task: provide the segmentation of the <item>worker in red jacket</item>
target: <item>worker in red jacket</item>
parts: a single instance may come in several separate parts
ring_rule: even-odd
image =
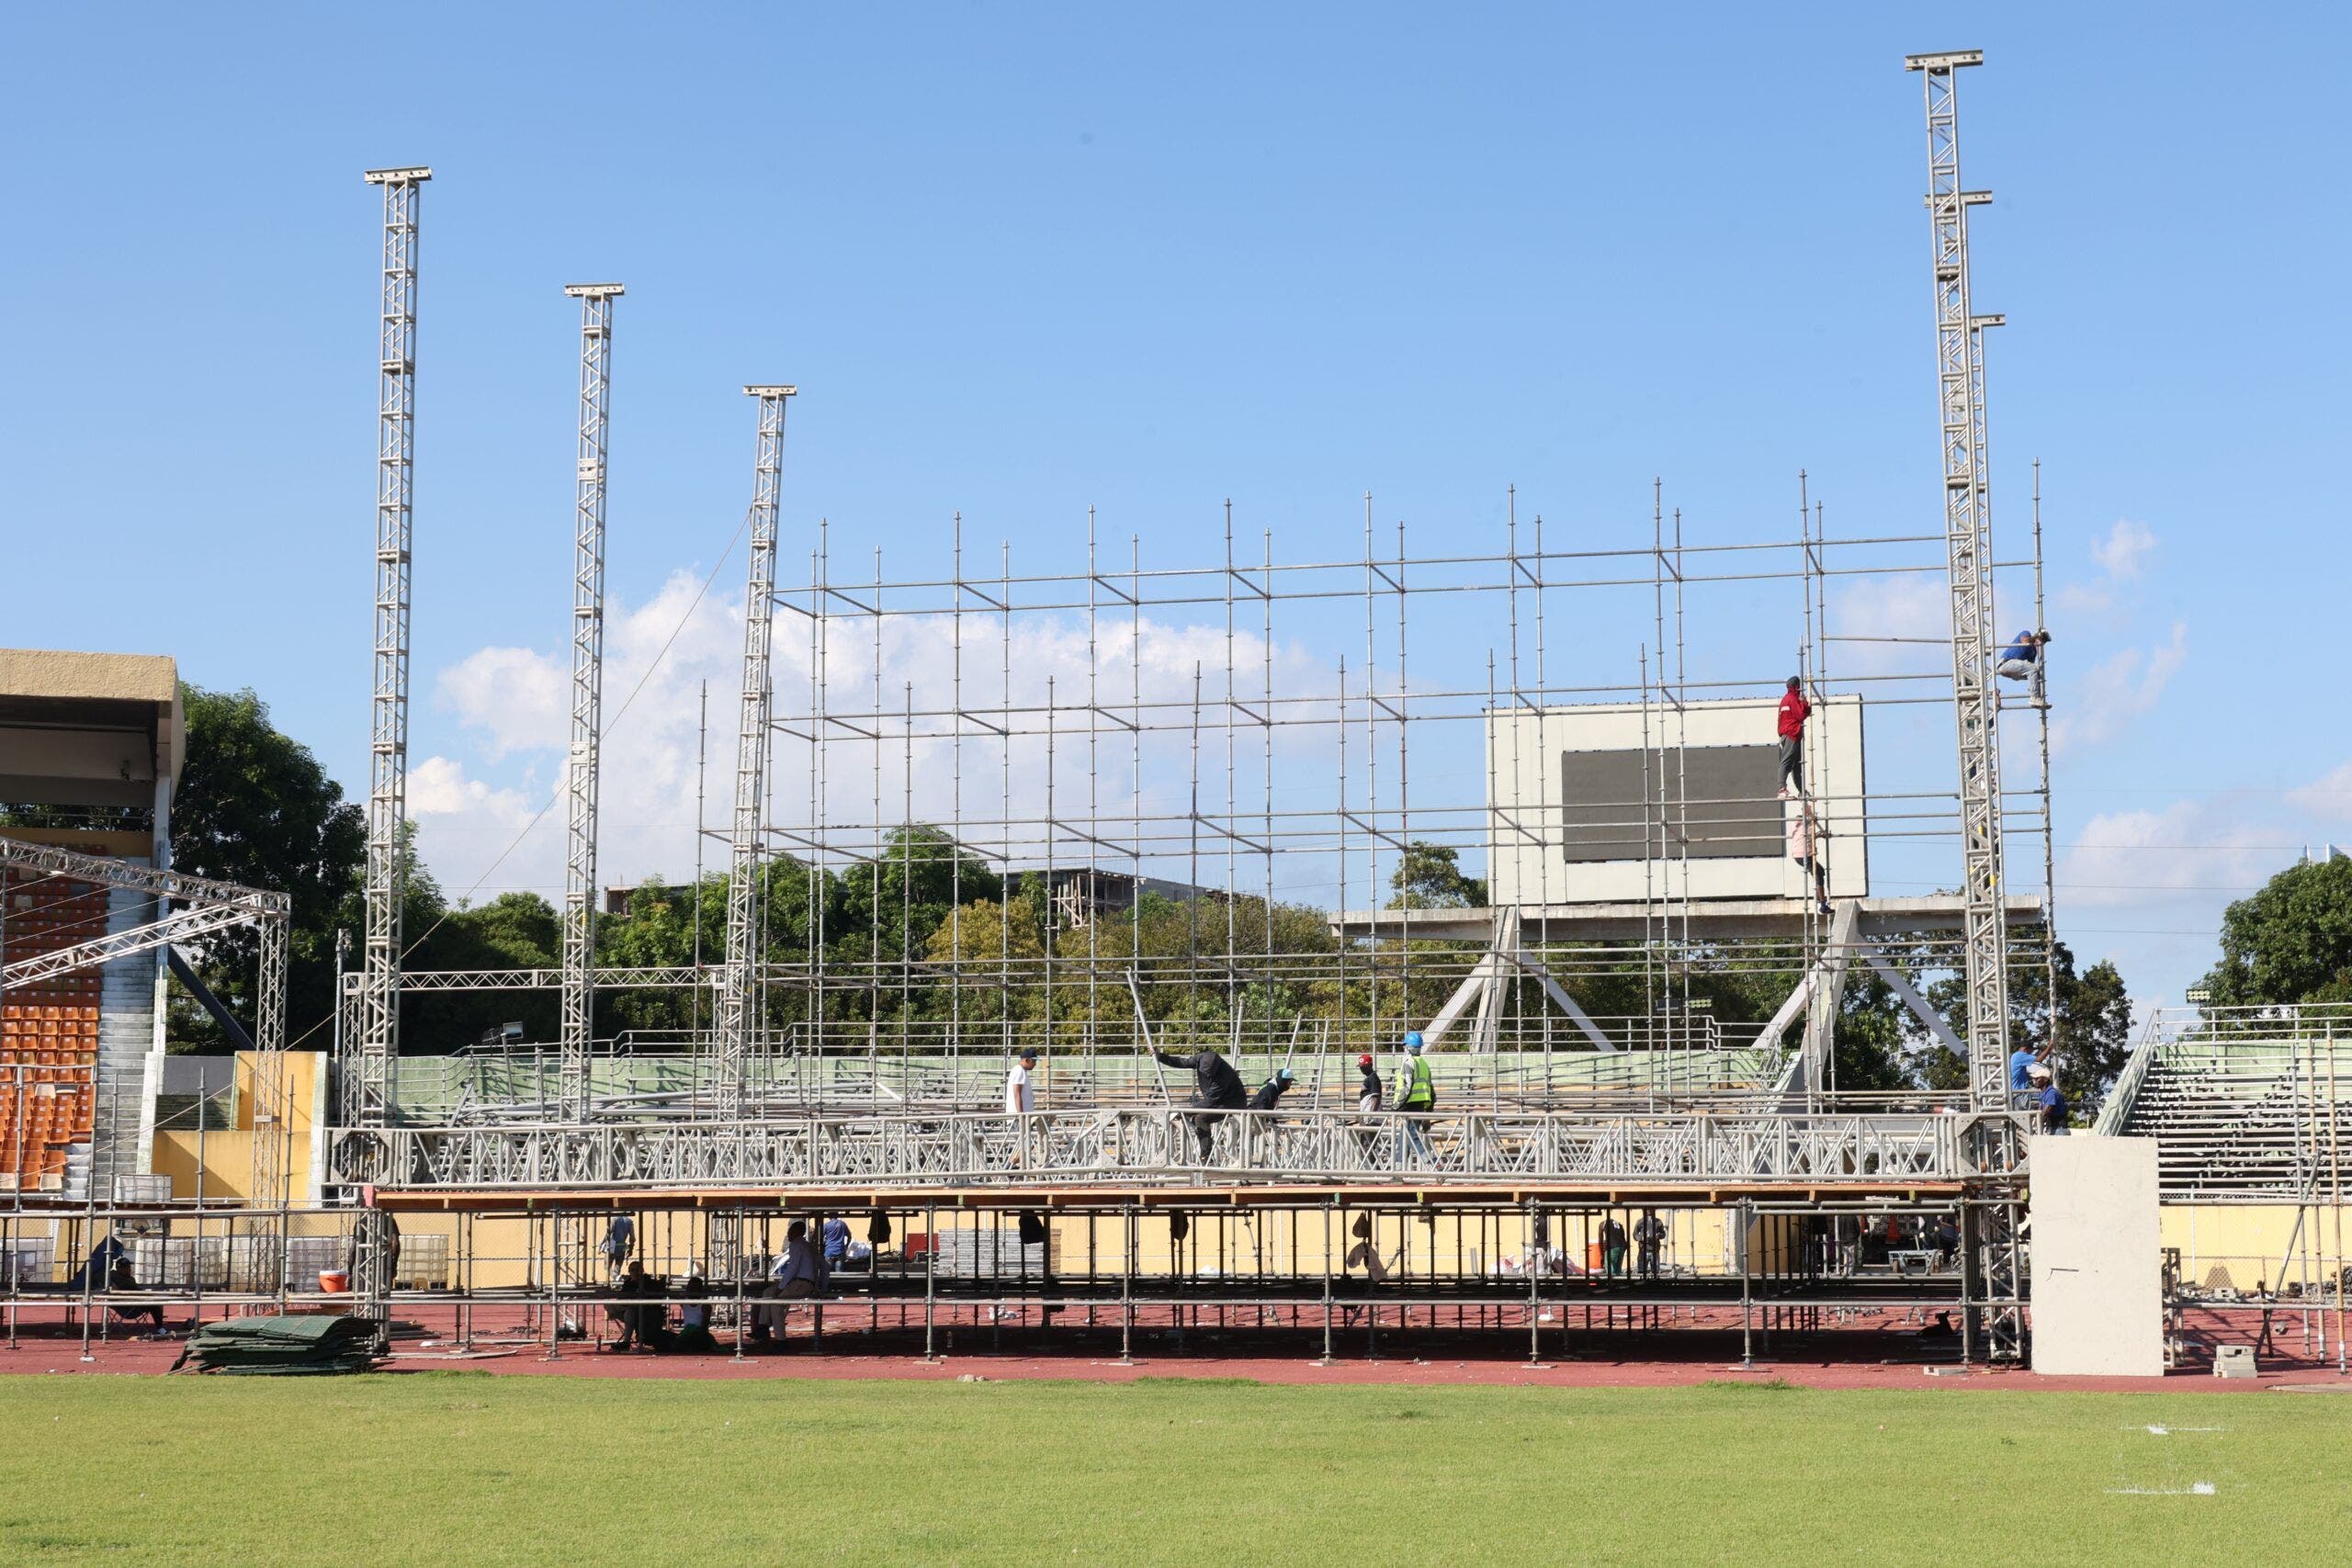
[[[1788,679],[1786,691],[1779,705],[1778,724],[1781,776],[1784,786],[1792,785],[1800,795],[1804,793],[1803,744],[1804,728],[1812,709],[1803,692],[1800,678],[1793,676]]]

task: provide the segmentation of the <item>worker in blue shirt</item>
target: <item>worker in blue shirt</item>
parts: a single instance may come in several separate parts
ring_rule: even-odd
[[[2019,1045],[2009,1056],[2007,1066],[2008,1087],[2013,1109],[2030,1111],[2033,1106],[2031,1073],[2038,1062],[2034,1053],[2025,1045]]]
[[[2042,1075],[2037,1081],[2040,1088],[2037,1101],[2041,1132],[2049,1135],[2067,1135],[2070,1108],[2064,1097],[2046,1070],[2041,1068]]]
[[[2019,633],[2015,640],[2001,652],[1996,671],[2002,678],[2028,682],[2031,706],[2047,707],[2042,649],[2052,637],[2046,630],[2027,630]]]
[[[837,1215],[825,1219],[820,1229],[821,1247],[825,1271],[828,1276],[839,1269],[846,1257],[851,1240],[850,1229],[843,1218]]]

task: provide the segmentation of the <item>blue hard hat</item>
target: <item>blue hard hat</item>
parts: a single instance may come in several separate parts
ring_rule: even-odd
[[[1422,1049],[1423,1043],[1422,1036],[1418,1031],[1407,1032],[1404,1041],[1405,1049],[1410,1052],[1417,1052]]]
[[[1291,1069],[1287,1067],[1279,1068],[1275,1076],[1278,1080],[1285,1083],[1293,1081],[1294,1075]]]

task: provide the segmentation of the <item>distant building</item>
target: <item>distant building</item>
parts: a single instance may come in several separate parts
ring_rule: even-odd
[[[166,949],[158,949],[9,987],[0,1011],[0,1191],[72,1199],[110,1192],[116,1177],[146,1173],[153,1100],[164,1058]],[[150,867],[168,867],[172,802],[185,749],[185,723],[175,661],[169,657],[0,649],[0,803],[53,818],[55,826],[6,828],[4,836]],[[30,959],[130,930],[157,917],[151,894],[0,866],[0,923],[8,962]]]
[[[1034,871],[1047,881],[1055,926],[1061,929],[1083,929],[1097,919],[1126,916],[1141,897],[1158,897],[1179,904],[1204,900],[1222,903],[1228,896],[1222,890],[1091,867],[1075,866]]]

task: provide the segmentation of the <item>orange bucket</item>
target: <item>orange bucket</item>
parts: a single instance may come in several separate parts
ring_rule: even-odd
[[[318,1277],[320,1290],[325,1293],[348,1293],[350,1287],[350,1278],[347,1270],[340,1269],[321,1270]]]

